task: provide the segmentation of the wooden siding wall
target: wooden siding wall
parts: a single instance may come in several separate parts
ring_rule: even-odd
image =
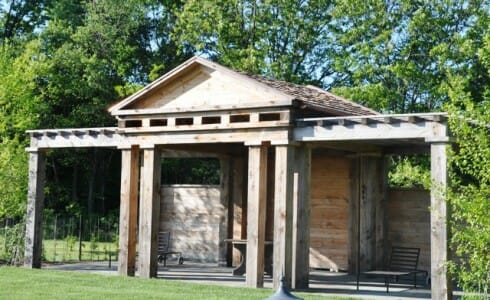
[[[392,246],[413,247],[417,247],[421,249],[419,265],[419,269],[430,271],[430,212],[429,208],[430,204],[430,192],[425,190],[395,189],[390,189],[388,193],[388,242],[389,250]]]
[[[349,159],[341,157],[332,157],[317,155],[313,154],[311,168],[311,205],[310,260],[310,267],[315,268],[323,268],[335,270],[346,270],[348,267],[348,252],[349,244],[348,231],[349,209],[349,171],[350,163]]]
[[[182,251],[184,259],[188,260],[204,262],[218,262],[219,258],[220,224],[220,220],[227,213],[220,201],[220,187],[211,185],[164,185],[162,188],[162,193],[160,221],[160,231],[170,231],[172,239],[171,244],[172,250]]]

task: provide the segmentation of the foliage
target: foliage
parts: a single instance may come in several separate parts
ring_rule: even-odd
[[[451,100],[446,107],[451,114],[450,127],[456,138],[457,143],[450,155],[452,188],[448,196],[450,202],[452,214],[452,245],[458,258],[451,268],[463,290],[474,294],[468,294],[466,298],[485,299],[490,291],[490,174],[490,108],[490,35],[488,21],[485,26],[484,36],[482,40],[469,41],[462,52],[472,58],[475,62],[465,71],[472,76],[463,76],[457,73],[451,72],[449,82],[446,88]],[[475,85],[482,89],[474,89]]]
[[[327,27],[330,20],[329,8],[332,4],[331,0],[296,1],[278,0],[257,1],[253,0],[228,0],[212,1],[192,0],[186,2],[182,10],[178,15],[179,19],[175,31],[176,38],[185,49],[190,47],[216,61],[237,70],[263,74],[291,82],[306,83],[321,83],[327,76],[331,74],[327,43]]]
[[[28,142],[24,132],[37,126],[40,115],[44,109],[43,105],[40,101],[35,88],[34,80],[37,69],[30,58],[36,52],[34,47],[27,47],[22,55],[15,57],[18,50],[15,45],[4,44],[0,51],[0,171],[0,182],[2,187],[0,191],[0,217],[5,216],[14,217],[23,215],[25,211],[25,201],[27,186],[27,156],[25,152]]]
[[[25,222],[19,222],[12,226],[5,227],[4,235],[5,239],[4,244],[5,244],[4,257],[10,265],[17,265],[22,263],[24,255],[24,250],[25,228]]]
[[[162,184],[209,184],[216,185],[220,184],[220,160],[213,158],[167,158],[163,160],[162,167]]]
[[[376,0],[372,1],[352,0],[337,0],[332,11],[333,17],[330,42],[335,51],[333,55],[335,75],[333,81],[334,91],[376,110],[392,113],[425,112],[439,109],[448,98],[447,94],[440,90],[440,84],[446,81],[446,68],[468,63],[472,60],[462,60],[459,56],[460,47],[464,47],[465,40],[476,38],[481,31],[477,28],[481,14],[488,10],[488,4],[483,1],[418,1],[406,0],[396,1]]]
[[[419,157],[406,157],[395,159],[394,158],[391,164],[391,169],[389,173],[389,184],[391,187],[412,188],[421,188],[430,189],[431,180],[430,177],[430,168],[428,156],[421,156]]]

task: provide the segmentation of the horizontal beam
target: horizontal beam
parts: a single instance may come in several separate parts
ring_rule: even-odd
[[[418,139],[429,142],[431,139],[447,137],[447,132],[446,125],[441,123],[423,120],[415,122],[408,121],[396,123],[374,123],[368,124],[348,122],[341,122],[334,125],[310,126],[300,127],[294,128],[293,139],[296,141],[355,141],[381,140]]]
[[[81,129],[43,130],[29,131],[31,139],[30,149],[69,148],[97,147],[122,148],[129,148],[133,145],[139,145],[143,147],[147,145],[190,144],[217,143],[245,143],[258,140],[265,141],[286,140],[290,139],[290,127],[288,126],[265,128],[253,128],[225,130],[189,131],[182,131],[139,132],[127,132],[123,129],[108,128],[90,129]]]

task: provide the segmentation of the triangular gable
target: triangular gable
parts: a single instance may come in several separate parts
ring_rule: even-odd
[[[114,115],[125,114],[126,111],[136,111],[140,113],[147,111],[155,112],[199,110],[206,109],[234,108],[256,106],[262,102],[264,106],[291,105],[293,97],[241,74],[199,57],[194,57],[155,81],[138,92],[114,105],[108,110]]]

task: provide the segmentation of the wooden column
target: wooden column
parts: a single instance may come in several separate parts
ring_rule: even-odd
[[[310,204],[311,194],[310,190],[311,186],[311,149],[305,146],[295,148],[295,170],[293,182],[293,198],[292,251],[292,262],[293,260],[291,287],[294,289],[306,289],[309,285],[309,259],[310,237]]]
[[[29,268],[41,268],[42,240],[42,225],[44,202],[44,189],[46,164],[45,153],[37,149],[29,153],[29,175],[27,203],[26,229],[24,263],[24,267]]]
[[[230,192],[229,194],[230,186],[230,158],[220,158],[220,202],[222,206],[222,212],[220,216],[219,231],[219,252],[218,256],[220,266],[227,266],[227,246],[228,244],[223,241],[229,237],[229,230],[228,232],[229,225],[228,220],[229,210]]]
[[[161,161],[160,156],[160,152],[157,147],[143,149],[143,162],[141,178],[141,192],[139,216],[140,216],[139,233],[139,271],[140,277],[148,278],[157,276],[157,238],[159,227],[160,205],[160,165]]]
[[[139,146],[134,146],[128,149],[121,149],[122,160],[121,165],[121,183],[120,206],[119,233],[119,244],[118,271],[119,275],[134,276],[135,272],[136,243],[137,225],[138,195],[139,165]]]
[[[431,177],[432,181],[431,194],[431,207],[430,211],[431,233],[431,287],[432,299],[452,299],[452,291],[451,280],[445,265],[449,258],[448,251],[447,207],[446,198],[447,176],[447,166],[446,143],[433,143],[431,146]]]
[[[247,242],[246,282],[248,287],[263,287],[264,259],[264,251],[266,211],[267,184],[267,144],[249,146],[248,183]]]
[[[274,220],[273,268],[273,289],[279,288],[281,276],[284,275],[285,279],[285,285],[291,287],[292,255],[292,233],[293,201],[294,158],[294,147],[289,145],[277,145],[275,148],[275,175]]]
[[[233,204],[232,219],[233,228],[232,237],[234,239],[246,239],[246,200],[246,195],[244,187],[246,185],[245,181],[246,177],[244,173],[245,167],[245,160],[241,157],[234,157],[232,161],[231,173],[232,177],[232,186],[230,192]],[[232,254],[233,252],[232,265],[238,265],[240,262],[240,252],[233,247]],[[231,243],[228,247],[232,248]]]
[[[359,223],[360,237],[359,241],[360,257],[360,267],[361,271],[365,271],[375,269],[376,265],[376,230],[377,216],[376,207],[380,197],[380,163],[380,157],[368,155],[361,156],[360,173],[360,218]]]
[[[386,221],[386,178],[385,159],[375,154],[364,154],[352,160],[350,172],[350,178],[351,182],[350,193],[349,238],[350,243],[349,254],[349,269],[351,273],[357,273],[358,268],[361,272],[373,269],[377,267],[383,267],[385,249]]]
[[[358,270],[359,241],[359,217],[360,184],[360,156],[355,156],[351,158],[349,174],[350,185],[349,202],[349,220],[348,224],[349,244],[350,246],[348,252],[348,268],[350,274],[357,274]]]
[[[378,172],[376,175],[378,179],[378,196],[376,199],[376,218],[375,225],[376,243],[374,268],[380,269],[384,268],[387,262],[387,242],[387,231],[388,211],[387,207],[388,201],[388,183],[389,161],[389,157],[382,157],[378,159]]]

